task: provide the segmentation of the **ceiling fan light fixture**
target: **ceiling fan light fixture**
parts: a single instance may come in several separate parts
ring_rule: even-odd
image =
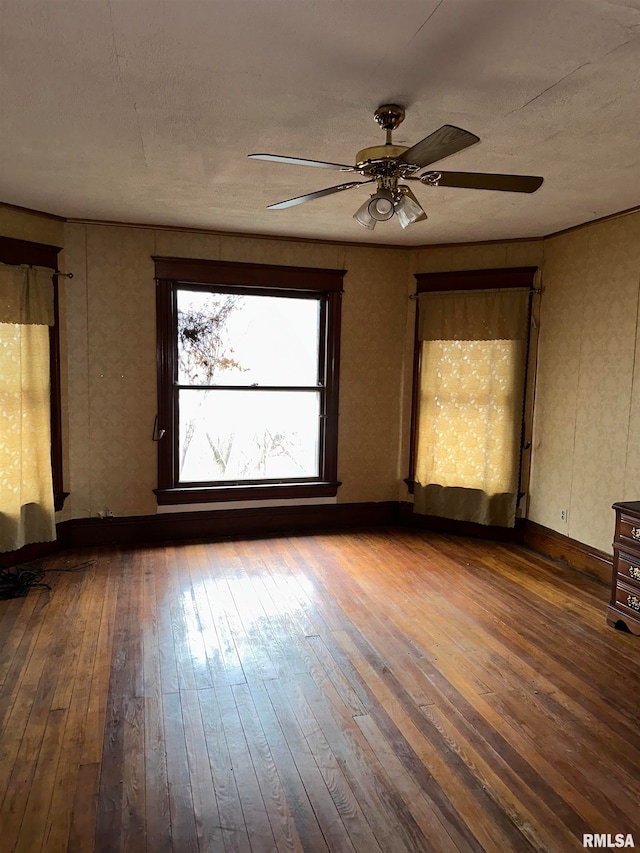
[[[427,219],[427,214],[421,206],[412,191],[407,187],[403,187],[401,192],[395,203],[395,212],[398,218],[399,223],[403,229],[407,227],[411,224],[418,221],[423,221]]]
[[[377,221],[370,215],[369,210],[370,199],[367,199],[358,209],[352,217],[362,226],[370,230],[374,229]]]
[[[393,217],[395,211],[394,196],[391,190],[382,188],[371,196],[367,206],[368,212],[371,218],[376,221],[386,221]]]

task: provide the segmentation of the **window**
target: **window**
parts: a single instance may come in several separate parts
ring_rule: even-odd
[[[337,490],[337,405],[340,307],[343,271],[161,258],[154,258],[156,266],[158,323],[158,384],[159,406],[156,436],[159,446],[158,503],[167,504],[223,500],[333,496]]]
[[[517,503],[523,490],[522,447],[528,450],[530,425],[525,416],[525,393],[529,340],[529,324],[534,268],[522,268],[425,275],[418,275],[414,411],[410,486],[414,492],[414,510],[423,514],[498,526],[513,526]]]
[[[55,511],[61,510],[68,493],[63,490],[63,462],[61,416],[60,355],[58,297],[58,277],[53,275],[54,311],[54,324],[49,328],[48,336],[49,342],[50,401],[51,458]],[[58,270],[57,257],[62,248],[44,244],[1,236],[0,241],[0,262],[5,264],[38,266]]]

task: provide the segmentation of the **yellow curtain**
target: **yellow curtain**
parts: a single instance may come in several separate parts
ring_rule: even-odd
[[[33,542],[55,540],[55,517],[51,462],[49,345],[49,327],[53,322],[53,290],[50,270],[0,265],[0,551],[11,551]]]
[[[421,356],[414,508],[419,513],[500,526],[514,526],[518,489],[529,298],[528,289],[421,294],[419,303]]]

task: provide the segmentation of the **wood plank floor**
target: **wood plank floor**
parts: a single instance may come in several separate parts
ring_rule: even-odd
[[[26,598],[0,602],[0,849],[4,851],[121,851],[347,851],[360,853],[583,850],[582,833],[632,833],[640,846],[640,733],[638,713],[640,640],[606,626],[607,588],[519,547],[403,530],[377,530],[287,538],[61,554],[44,563],[52,591],[31,591]],[[58,571],[91,559],[83,572]]]

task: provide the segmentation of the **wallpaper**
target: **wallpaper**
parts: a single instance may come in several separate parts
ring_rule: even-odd
[[[72,517],[88,517],[109,511],[118,516],[155,513],[155,445],[151,439],[156,405],[155,302],[152,254],[154,250],[154,234],[151,230],[82,226],[66,226],[66,257],[68,269],[74,272],[73,286],[68,288],[65,317],[67,337],[69,468],[67,488],[71,493],[64,512]]]
[[[0,235],[13,238],[43,243],[60,247],[64,247],[64,222],[47,216],[17,209],[0,203]]]
[[[346,269],[343,300],[339,438],[339,501],[377,501],[397,498],[400,391],[399,379],[402,364],[407,303],[408,256],[400,250],[375,249],[129,227],[68,224],[65,239],[67,266],[75,275],[66,303],[68,398],[69,491],[65,517],[88,517],[109,511],[118,516],[156,513],[156,446],[151,437],[156,408],[155,293],[151,255],[158,255]]]
[[[640,296],[640,214],[635,213],[545,240],[538,374],[534,428],[534,449],[529,518],[610,554],[614,522],[613,501],[640,499],[640,363],[638,309]],[[561,510],[568,510],[567,523],[561,521]]]
[[[339,478],[344,482],[339,493],[339,501],[397,500],[398,481],[406,475],[401,469],[398,454],[400,439],[401,384],[400,379],[403,363],[405,326],[408,306],[407,283],[409,276],[408,255],[400,251],[379,249],[373,255],[370,250],[348,246],[345,250],[344,267],[349,270],[345,278],[341,364],[339,441]]]
[[[304,242],[120,226],[71,224],[0,205],[0,234],[64,246],[60,265],[75,276],[60,283],[65,488],[71,492],[60,518],[95,516],[108,510],[117,515],[155,514],[156,447],[151,438],[156,406],[155,301],[152,254],[347,269],[343,302],[339,440],[339,502],[407,499],[403,478],[408,474],[415,302],[408,297],[415,289],[415,272],[531,265],[544,267],[529,509],[530,519],[606,552],[611,552],[615,500],[640,500],[640,212],[550,238],[509,243],[396,249]],[[561,510],[568,510],[568,522],[561,521]]]

